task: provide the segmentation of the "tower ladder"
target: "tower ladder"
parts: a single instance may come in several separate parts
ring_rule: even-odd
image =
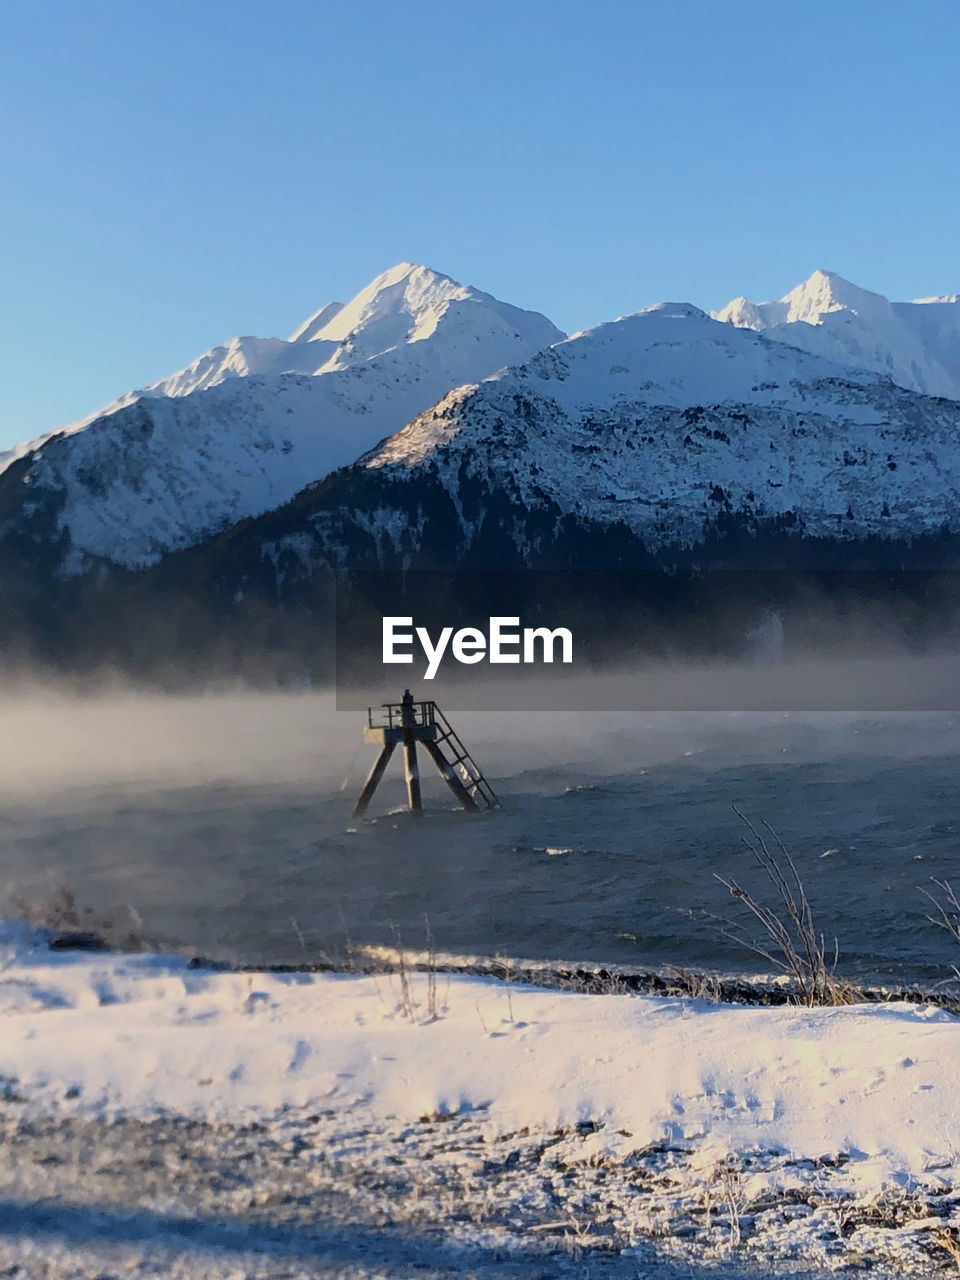
[[[448,758],[448,763],[459,772],[465,788],[474,798],[479,797],[489,809],[500,808],[500,802],[479,766],[469,752],[448,719],[434,702],[434,715],[440,732],[436,740],[436,745],[441,748],[448,744],[453,753],[453,759]]]

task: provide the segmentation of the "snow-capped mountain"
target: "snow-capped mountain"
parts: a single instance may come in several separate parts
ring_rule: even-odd
[[[468,300],[424,324],[405,307],[385,307],[372,318],[365,298],[340,325],[356,349],[396,342],[386,353],[321,374],[227,376],[217,386],[137,401],[15,460],[0,475],[0,630],[18,651],[74,667],[107,662],[134,670],[238,671],[256,680],[269,668],[289,679],[330,659],[333,569],[505,569],[960,568],[960,401],[903,388],[886,373],[852,368],[750,328],[718,321],[689,304],[662,304],[561,341],[480,381],[459,384],[358,458],[305,488],[295,482],[305,447],[277,448],[276,422],[360,422],[361,389],[370,387],[369,413],[383,423],[382,390],[415,391],[382,371],[404,369],[470,309]],[[237,507],[240,475],[248,509],[286,482],[295,496],[188,547],[184,531]],[[134,545],[149,559],[161,541],[143,542],[145,528],[184,548],[135,573],[117,569]],[[99,573],[64,577],[79,548],[100,547]],[[308,325],[321,351],[344,310]],[[518,596],[527,578],[505,575]],[[230,481],[215,504],[220,470]],[[816,326],[785,321],[790,332]],[[604,599],[589,606],[601,618]]]
[[[232,565],[273,566],[270,593],[280,593],[326,564],[364,567],[701,564],[726,560],[736,538],[735,560],[773,567],[784,542],[826,548],[832,565],[870,543],[899,550],[926,538],[960,538],[960,403],[903,389],[882,374],[852,370],[747,329],[720,322],[688,304],[665,304],[576,335],[481,383],[457,389],[350,467],[226,539]]]
[[[890,302],[883,296],[857,287],[834,273],[819,270],[778,301],[755,304],[740,296],[712,315],[716,319],[753,330],[841,364],[885,374],[901,386],[930,395],[960,399],[960,296],[955,294],[906,302]]]
[[[403,263],[375,279],[348,304],[331,303],[309,319],[288,339],[239,338],[206,353],[183,371],[114,402],[96,416],[8,452],[1,461],[7,472],[0,502],[0,535],[16,533],[25,512],[35,525],[38,509],[50,516],[45,538],[61,547],[60,571],[77,574],[99,559],[130,567],[149,565],[169,551],[188,546],[229,525],[287,501],[302,487],[347,463],[458,386],[476,382],[508,364],[519,362],[564,336],[541,314],[523,311],[424,267]]]

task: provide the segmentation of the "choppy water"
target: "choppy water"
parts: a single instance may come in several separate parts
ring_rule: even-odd
[[[109,712],[48,706],[8,716],[2,763],[9,786],[0,838],[0,886],[10,895],[42,898],[58,882],[99,908],[131,902],[162,942],[245,961],[300,961],[345,941],[390,944],[394,927],[410,947],[422,945],[426,915],[440,951],[616,962],[640,966],[670,963],[753,972],[765,966],[722,936],[722,920],[742,919],[716,873],[761,887],[731,804],[772,825],[796,855],[820,928],[840,942],[842,971],[874,978],[931,983],[949,976],[960,946],[927,919],[932,907],[921,891],[935,879],[960,880],[960,723],[955,716],[819,717],[726,715],[459,717],[461,730],[503,799],[502,811],[473,816],[451,809],[449,794],[423,765],[427,811],[419,820],[398,809],[403,799],[400,765],[388,776],[364,823],[351,819],[352,803],[374,748],[357,749],[357,717],[335,716],[324,699],[309,697],[152,705],[129,702]]]

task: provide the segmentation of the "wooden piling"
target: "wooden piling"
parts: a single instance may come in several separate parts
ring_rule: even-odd
[[[353,817],[361,817],[366,811],[396,746],[395,741],[388,741],[383,744],[378,757],[371,770],[359,797],[353,812]]]
[[[422,814],[422,803],[420,779],[416,749],[416,741],[411,730],[406,730],[404,741],[405,771],[409,807],[412,812]]]

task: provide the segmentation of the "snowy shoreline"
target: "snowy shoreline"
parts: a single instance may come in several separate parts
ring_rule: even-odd
[[[948,1266],[960,1223],[959,1019],[933,1004],[892,1003],[815,1009],[724,1004],[686,997],[626,993],[587,994],[433,971],[362,975],[215,971],[170,956],[51,952],[40,935],[9,925],[0,946],[0,1098],[7,1143],[31,1125],[90,1126],[195,1124],[283,1131],[301,1153],[296,1178],[324,1176],[345,1160],[353,1180],[404,1173],[401,1190],[380,1191],[403,1222],[426,1220],[459,1243],[497,1238],[498,1248],[549,1247],[624,1256],[650,1248],[678,1259],[799,1260],[831,1269],[852,1264],[920,1269]],[[46,1192],[41,1177],[30,1195],[71,1196],[54,1176]]]
[[[692,997],[715,1003],[768,1007],[796,1006],[802,1004],[795,984],[788,976],[706,970],[674,964],[643,968],[616,962],[583,962],[517,958],[494,955],[467,956],[390,947],[352,944],[340,955],[313,962],[236,963],[192,955],[189,966],[196,969],[258,975],[323,974],[337,976],[380,976],[398,974],[402,968],[419,973],[435,972],[450,977],[488,978],[503,983],[587,994]],[[952,976],[908,985],[863,984],[849,979],[850,990],[856,993],[856,1004],[930,1004],[960,1015],[960,981]]]

